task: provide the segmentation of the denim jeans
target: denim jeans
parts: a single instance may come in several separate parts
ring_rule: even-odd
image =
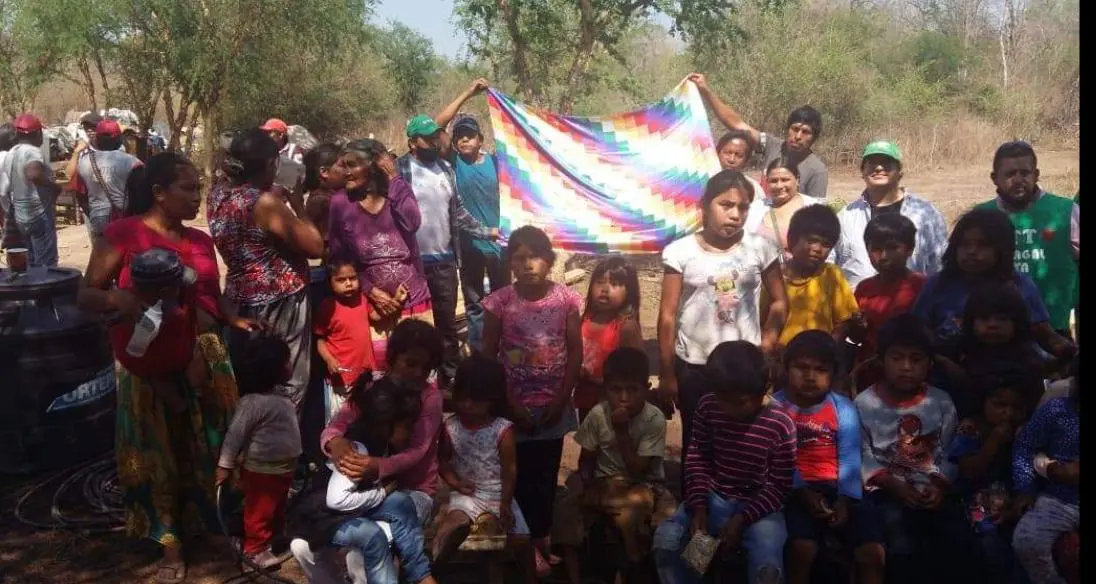
[[[443,390],[453,382],[459,358],[459,340],[456,322],[457,290],[459,279],[455,262],[425,263],[424,270],[431,299],[434,324],[443,339],[444,358],[438,372]]]
[[[491,292],[499,290],[510,284],[510,268],[502,257],[483,253],[465,238],[461,238],[461,256],[460,277],[467,324],[467,343],[470,348],[477,351],[482,350],[482,336],[484,313],[481,303],[483,298],[488,294],[484,287],[484,277],[487,276]]]
[[[787,533],[782,512],[773,512],[745,528],[741,544],[747,555],[748,580],[751,584],[765,581],[778,582],[783,580],[783,554]],[[653,553],[661,584],[700,584],[704,575],[695,573],[680,556],[691,537],[691,514],[682,504],[673,516],[655,530],[653,545]],[[741,501],[724,499],[715,493],[710,493],[708,499],[708,530],[710,535],[718,536],[722,528],[731,517],[741,511]],[[767,579],[761,578],[765,572]]]
[[[22,236],[22,242],[28,251],[28,265],[32,267],[55,267],[58,263],[57,237],[53,215],[48,211],[28,222],[15,222],[5,223],[5,229],[16,229]]]
[[[396,584],[398,579],[390,552],[386,535],[376,522],[381,521],[387,522],[391,528],[393,546],[400,556],[404,581],[418,583],[430,574],[430,565],[425,553],[425,540],[414,501],[407,493],[397,491],[388,496],[381,505],[367,512],[363,517],[348,521],[338,528],[332,541],[333,545],[351,547],[357,550],[364,558],[366,575],[370,584]]]

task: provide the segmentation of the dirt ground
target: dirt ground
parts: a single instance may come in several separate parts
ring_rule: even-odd
[[[0,479],[0,512],[0,583],[134,583],[151,581],[156,554],[155,547],[142,542],[131,542],[119,535],[90,535],[66,531],[36,531],[23,527],[12,519],[12,506],[33,481]],[[935,203],[951,224],[969,207],[994,195],[987,165],[946,171],[910,172],[903,181],[910,190]],[[193,546],[188,581],[195,584],[213,584],[242,581],[223,539],[210,538]],[[657,255],[634,258],[640,273],[642,302],[641,317],[649,354],[655,356],[655,326],[660,292],[661,274]],[[1041,182],[1046,190],[1071,195],[1079,190],[1079,163],[1077,151],[1040,152]],[[90,250],[85,227],[66,225],[59,228],[59,249],[63,266],[85,269]],[[854,169],[831,170],[829,197],[849,201],[858,196],[863,183]],[[668,429],[667,461],[674,460],[680,456],[680,425],[675,417]],[[568,440],[560,473],[561,478],[575,470],[579,448]],[[306,582],[294,562],[288,561],[278,575],[295,582]],[[575,256],[568,259],[566,268],[592,268],[597,257]],[[587,281],[580,281],[573,287],[585,295]],[[204,228],[204,220],[195,225]]]

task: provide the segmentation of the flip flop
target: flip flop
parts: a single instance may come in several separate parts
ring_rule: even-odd
[[[156,582],[159,584],[180,584],[185,581],[186,577],[187,569],[185,562],[175,562],[169,563],[165,562],[161,562],[157,568],[156,575]]]

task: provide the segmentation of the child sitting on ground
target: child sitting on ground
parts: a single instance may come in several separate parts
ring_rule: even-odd
[[[295,406],[285,397],[275,392],[275,388],[291,377],[290,350],[285,341],[261,333],[244,344],[234,356],[233,362],[240,399],[222,445],[215,481],[219,486],[228,480],[241,453],[246,451],[239,475],[244,497],[244,532],[242,551],[253,564],[265,569],[278,563],[278,559],[271,550],[272,539],[282,535],[286,500],[302,448]]]
[[[328,264],[329,279],[332,296],[324,298],[315,315],[313,327],[317,345],[317,352],[327,366],[327,374],[324,379],[325,414],[324,423],[328,423],[345,401],[348,390],[363,373],[376,369],[370,331],[371,322],[379,322],[379,315],[372,310],[368,301],[361,291],[357,269],[351,261],[336,260]]]
[[[1061,582],[1066,573],[1059,575],[1052,552],[1056,543],[1062,536],[1079,530],[1080,520],[1079,510],[1080,444],[1079,386],[1080,382],[1078,369],[1068,397],[1052,398],[1038,408],[1029,423],[1023,427],[1016,439],[1013,450],[1013,485],[1019,494],[1016,506],[1017,510],[1032,509],[1020,519],[1014,533],[1013,548],[1020,562],[1033,584]],[[1046,483],[1040,483],[1034,463],[1036,453],[1044,453],[1049,458],[1045,462]],[[1077,569],[1075,560],[1066,572],[1075,573]]]
[[[424,536],[414,502],[406,492],[396,491],[396,482],[388,480],[383,483],[375,478],[357,481],[346,475],[334,461],[329,461],[312,478],[308,489],[301,494],[290,529],[293,536],[307,542],[307,546],[293,545],[294,554],[312,582],[316,571],[326,567],[316,563],[313,550],[322,550],[331,546],[345,546],[355,542],[352,529],[346,529],[347,523],[359,517],[374,521],[400,556],[402,573],[408,582],[434,584],[424,549]],[[361,412],[343,436],[358,455],[385,456],[409,447],[413,425],[419,417],[421,405],[417,396],[408,392],[389,376],[371,384],[371,376],[363,376],[355,384],[347,401]],[[364,558],[364,571],[368,582],[391,582],[395,571],[387,543],[381,547],[384,557]]]
[[[713,391],[700,399],[696,409],[691,441],[685,463],[685,501],[670,519],[657,528],[654,538],[654,554],[661,584],[699,583],[702,576],[689,568],[681,554],[691,536],[702,533],[721,538],[723,551],[732,552],[741,547],[745,549],[752,582],[775,583],[783,580],[783,557],[786,532],[782,508],[791,486],[795,462],[796,429],[793,422],[780,405],[763,403],[768,379],[765,357],[757,346],[745,341],[728,341],[715,346],[705,366],[705,375]]]
[[[841,270],[825,260],[839,240],[841,228],[838,218],[832,209],[825,205],[809,205],[795,212],[791,219],[788,230],[788,247],[791,257],[785,264],[783,273],[787,295],[788,316],[780,337],[780,346],[786,346],[793,337],[806,330],[821,330],[830,334],[842,344],[847,336],[849,321],[858,311],[854,295]]]
[[[439,451],[439,474],[451,489],[449,497],[449,511],[439,527],[433,543],[433,557],[436,564],[443,563],[455,552],[471,532],[473,524],[483,514],[494,515],[509,533],[511,546],[518,554],[525,581],[529,584],[536,583],[536,566],[527,523],[514,497],[517,473],[516,444],[512,422],[504,418],[507,404],[505,369],[496,361],[476,354],[460,363],[456,372],[453,391],[455,413],[444,422]]]
[[[916,316],[904,313],[889,320],[879,331],[878,348],[884,371],[884,379],[858,395],[855,401],[862,426],[862,473],[866,492],[865,501],[876,516],[874,523],[886,536],[886,583],[912,583],[929,581],[969,583],[970,528],[960,503],[949,496],[956,469],[946,456],[946,449],[953,437],[957,422],[954,404],[945,392],[926,383],[932,363],[932,339],[928,330]],[[931,570],[933,566],[942,564],[950,568],[942,571]]]
[[[959,425],[949,448],[949,460],[958,466],[957,491],[962,495],[968,518],[975,534],[980,563],[989,582],[1008,582],[1018,566],[1010,547],[1011,534],[1016,518],[1012,513],[1012,444],[1019,427],[1026,419],[1025,386],[1042,382],[1037,378],[1030,380],[1015,378],[981,387],[977,392],[982,401],[980,415],[965,419]]]
[[[862,496],[860,423],[856,408],[850,399],[831,390],[839,365],[837,342],[824,331],[807,330],[794,337],[785,349],[786,387],[774,395],[774,399],[783,405],[796,425],[797,445],[792,495],[784,509],[789,541],[787,580],[790,584],[809,584],[815,559],[828,531],[835,530],[851,545],[857,564],[857,581],[866,584],[883,583],[884,552],[881,535],[872,523],[871,516],[860,503]]]
[[[567,495],[557,508],[554,541],[566,548],[565,559],[571,584],[580,584],[581,578],[577,549],[583,542],[589,521],[584,520],[585,511],[609,517],[620,533],[628,560],[625,581],[629,584],[652,581],[644,561],[651,548],[650,538],[654,528],[673,514],[677,503],[664,484],[663,459],[666,447],[666,419],[659,407],[648,402],[649,384],[649,361],[639,348],[621,347],[610,353],[604,363],[604,399],[590,411],[574,438],[582,449],[577,471],[567,483]]]
[[[917,229],[912,220],[898,213],[888,213],[874,216],[865,227],[864,240],[870,261],[877,274],[859,282],[854,294],[860,313],[854,324],[851,336],[861,345],[854,366],[854,379],[857,392],[862,391],[882,379],[882,367],[876,359],[876,341],[879,328],[892,317],[910,311],[920,292],[925,280],[924,274],[910,270],[908,264],[915,248]]]

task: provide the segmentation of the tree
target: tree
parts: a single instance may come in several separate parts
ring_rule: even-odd
[[[387,81],[395,85],[399,104],[408,115],[413,113],[420,107],[426,89],[433,82],[432,78],[436,72],[434,47],[431,41],[411,28],[399,22],[391,21],[386,28],[378,32],[375,41],[376,47],[384,58],[384,68],[387,73]]]
[[[34,4],[25,0],[0,0],[0,106],[8,116],[14,116],[30,107],[39,90],[44,84],[57,76],[64,61],[64,50],[38,28],[33,11],[27,9]]]

